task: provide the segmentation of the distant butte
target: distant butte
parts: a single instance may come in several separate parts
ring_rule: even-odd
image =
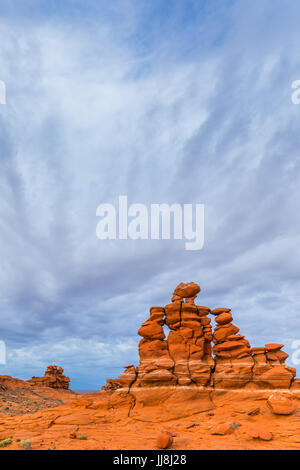
[[[69,388],[70,379],[63,374],[64,370],[60,367],[58,369],[56,365],[49,365],[43,377],[32,377],[28,382],[28,383],[39,386],[43,386],[58,389],[63,389],[68,390]]]

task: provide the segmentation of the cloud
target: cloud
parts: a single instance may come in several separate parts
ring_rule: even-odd
[[[49,7],[47,18],[41,8],[36,8],[31,18],[23,18],[20,10],[7,9],[0,25],[0,73],[7,86],[7,104],[0,107],[1,172],[0,177],[0,286],[1,336],[8,344],[9,360],[2,372],[26,378],[41,374],[50,361],[63,366],[77,388],[92,388],[121,372],[123,365],[137,361],[137,330],[152,305],[166,305],[174,287],[181,281],[196,280],[202,288],[198,303],[213,307],[225,304],[232,307],[236,324],[254,345],[272,341],[286,342],[288,352],[300,333],[298,316],[299,290],[298,270],[299,262],[299,108],[291,103],[291,84],[300,75],[298,53],[295,41],[300,6],[283,1],[267,2],[258,0],[250,5],[240,2],[190,2],[193,14],[188,16],[176,0],[167,12],[161,1],[133,6],[129,1],[105,8],[102,2],[89,2],[85,8],[79,3],[77,13],[67,1],[60,17]],[[121,194],[126,194],[130,203],[205,203],[205,248],[198,252],[186,252],[182,241],[143,241],[121,240],[101,242],[96,238],[96,207],[103,202],[116,203]]]

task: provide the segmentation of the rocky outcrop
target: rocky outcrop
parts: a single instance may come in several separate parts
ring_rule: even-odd
[[[283,344],[266,344],[265,347],[257,347],[251,348],[250,343],[246,340],[244,336],[238,334],[239,328],[232,323],[233,319],[230,309],[223,309],[219,308],[212,311],[216,318],[217,325],[214,331],[213,338],[214,343],[213,352],[215,356],[216,365],[214,375],[214,386],[217,388],[241,388],[251,382],[255,384],[258,388],[278,388],[289,389],[291,386],[296,374],[296,370],[285,365],[285,361],[288,357],[288,354],[281,350]]]
[[[150,317],[141,325],[138,333],[142,338],[139,344],[140,363],[135,369],[134,365],[125,366],[125,372],[117,379],[109,379],[104,389],[112,391],[121,388],[130,388],[134,386],[135,390],[152,387],[173,386],[191,386],[220,389],[236,389],[243,388],[249,384],[259,389],[289,389],[295,382],[296,370],[284,364],[288,356],[282,349],[283,344],[267,344],[263,347],[251,347],[250,343],[243,335],[239,334],[239,328],[233,324],[233,316],[230,308],[220,307],[212,310],[208,307],[195,305],[195,300],[201,288],[193,282],[185,284],[181,283],[175,288],[170,303],[162,307],[150,307]],[[211,322],[210,313],[215,320],[216,325],[213,332]]]
[[[219,308],[212,311],[216,318],[215,319],[217,325],[214,331],[213,338],[214,345],[213,350],[216,363],[214,375],[214,386],[217,388],[240,388],[246,385],[252,378],[252,370],[254,363],[251,353],[251,348],[249,343],[244,336],[238,334],[239,328],[232,323],[233,319],[230,308]]]
[[[32,377],[32,379],[27,382],[33,385],[42,386],[58,389],[69,389],[69,385],[70,379],[63,374],[64,370],[60,367],[58,369],[56,365],[48,366],[44,376],[42,377]]]
[[[171,302],[164,307],[150,307],[150,316],[142,325],[138,332],[142,339],[139,344],[139,350],[140,362],[136,369],[131,365],[116,381],[107,381],[106,389],[125,385],[130,387],[134,383],[134,387],[171,386],[178,385],[187,386],[193,384],[207,387],[211,381],[211,372],[214,366],[214,361],[211,354],[211,347],[212,331],[211,320],[208,316],[210,312],[210,308],[195,305],[195,299],[201,288],[193,282],[185,284],[179,284],[173,292]],[[163,327],[168,327],[169,331],[167,340]]]
[[[289,355],[280,349],[284,346],[281,344],[266,344],[265,347],[252,348],[252,353],[254,361],[253,376],[253,382],[261,388],[288,389],[292,385],[296,373],[295,369],[285,365],[285,361]]]

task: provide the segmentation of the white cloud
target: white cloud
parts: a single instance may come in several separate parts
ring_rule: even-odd
[[[7,371],[20,376],[20,371],[45,368],[48,362],[61,362],[79,382],[83,375],[82,364],[90,363],[90,369],[101,367],[101,381],[112,367],[133,361],[138,341],[136,331],[152,304],[168,304],[172,290],[179,281],[196,280],[203,288],[199,302],[213,307],[226,302],[237,310],[236,321],[253,342],[277,339],[281,335],[288,342],[300,335],[297,314],[299,284],[297,273],[298,260],[299,152],[299,107],[291,105],[290,85],[299,75],[298,52],[295,43],[296,19],[300,6],[256,1],[249,6],[239,1],[222,11],[209,6],[184,29],[173,29],[171,20],[160,34],[153,16],[147,31],[143,22],[150,11],[127,5],[119,10],[110,9],[90,20],[90,28],[83,22],[73,27],[63,21],[45,21],[35,17],[27,23],[16,18],[0,22],[0,72],[8,90],[7,106],[0,108],[1,173],[0,178],[0,303],[3,339],[7,342],[13,364]],[[130,203],[204,203],[206,212],[205,247],[198,253],[187,253],[182,242],[99,242],[95,235],[97,206],[103,202],[116,203],[119,194],[127,194]],[[180,4],[171,18],[176,25],[180,24]],[[289,311],[283,310],[287,300]]]

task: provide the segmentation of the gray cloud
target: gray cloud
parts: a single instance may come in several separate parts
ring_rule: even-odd
[[[60,363],[71,377],[73,388],[91,388],[120,373],[123,365],[137,360],[137,327],[146,318],[149,306],[168,304],[172,289],[181,281],[195,280],[203,287],[198,303],[213,307],[225,304],[232,307],[236,323],[254,345],[272,341],[285,342],[290,353],[292,341],[299,338],[299,198],[299,108],[291,103],[291,84],[300,74],[296,35],[300,6],[283,1],[267,2],[258,0],[246,6],[244,2],[209,2],[200,13],[198,2],[193,2],[194,18],[185,18],[177,1],[167,19],[159,1],[153,8],[120,6],[118,11],[107,8],[101,18],[92,1],[84,11],[91,23],[78,23],[74,13],[73,21],[78,27],[71,29],[70,23],[36,16],[24,21],[7,13],[7,23],[0,23],[0,39],[5,46],[0,53],[0,71],[8,89],[7,105],[0,107],[1,172],[0,177],[0,284],[1,338],[7,342],[9,355],[2,372],[25,378],[42,373],[48,363]],[[182,241],[118,241],[100,242],[96,237],[96,207],[102,202],[116,203],[121,194],[128,194],[129,203],[205,203],[205,246],[200,252],[187,252]],[[152,27],[145,29],[147,17]]]

